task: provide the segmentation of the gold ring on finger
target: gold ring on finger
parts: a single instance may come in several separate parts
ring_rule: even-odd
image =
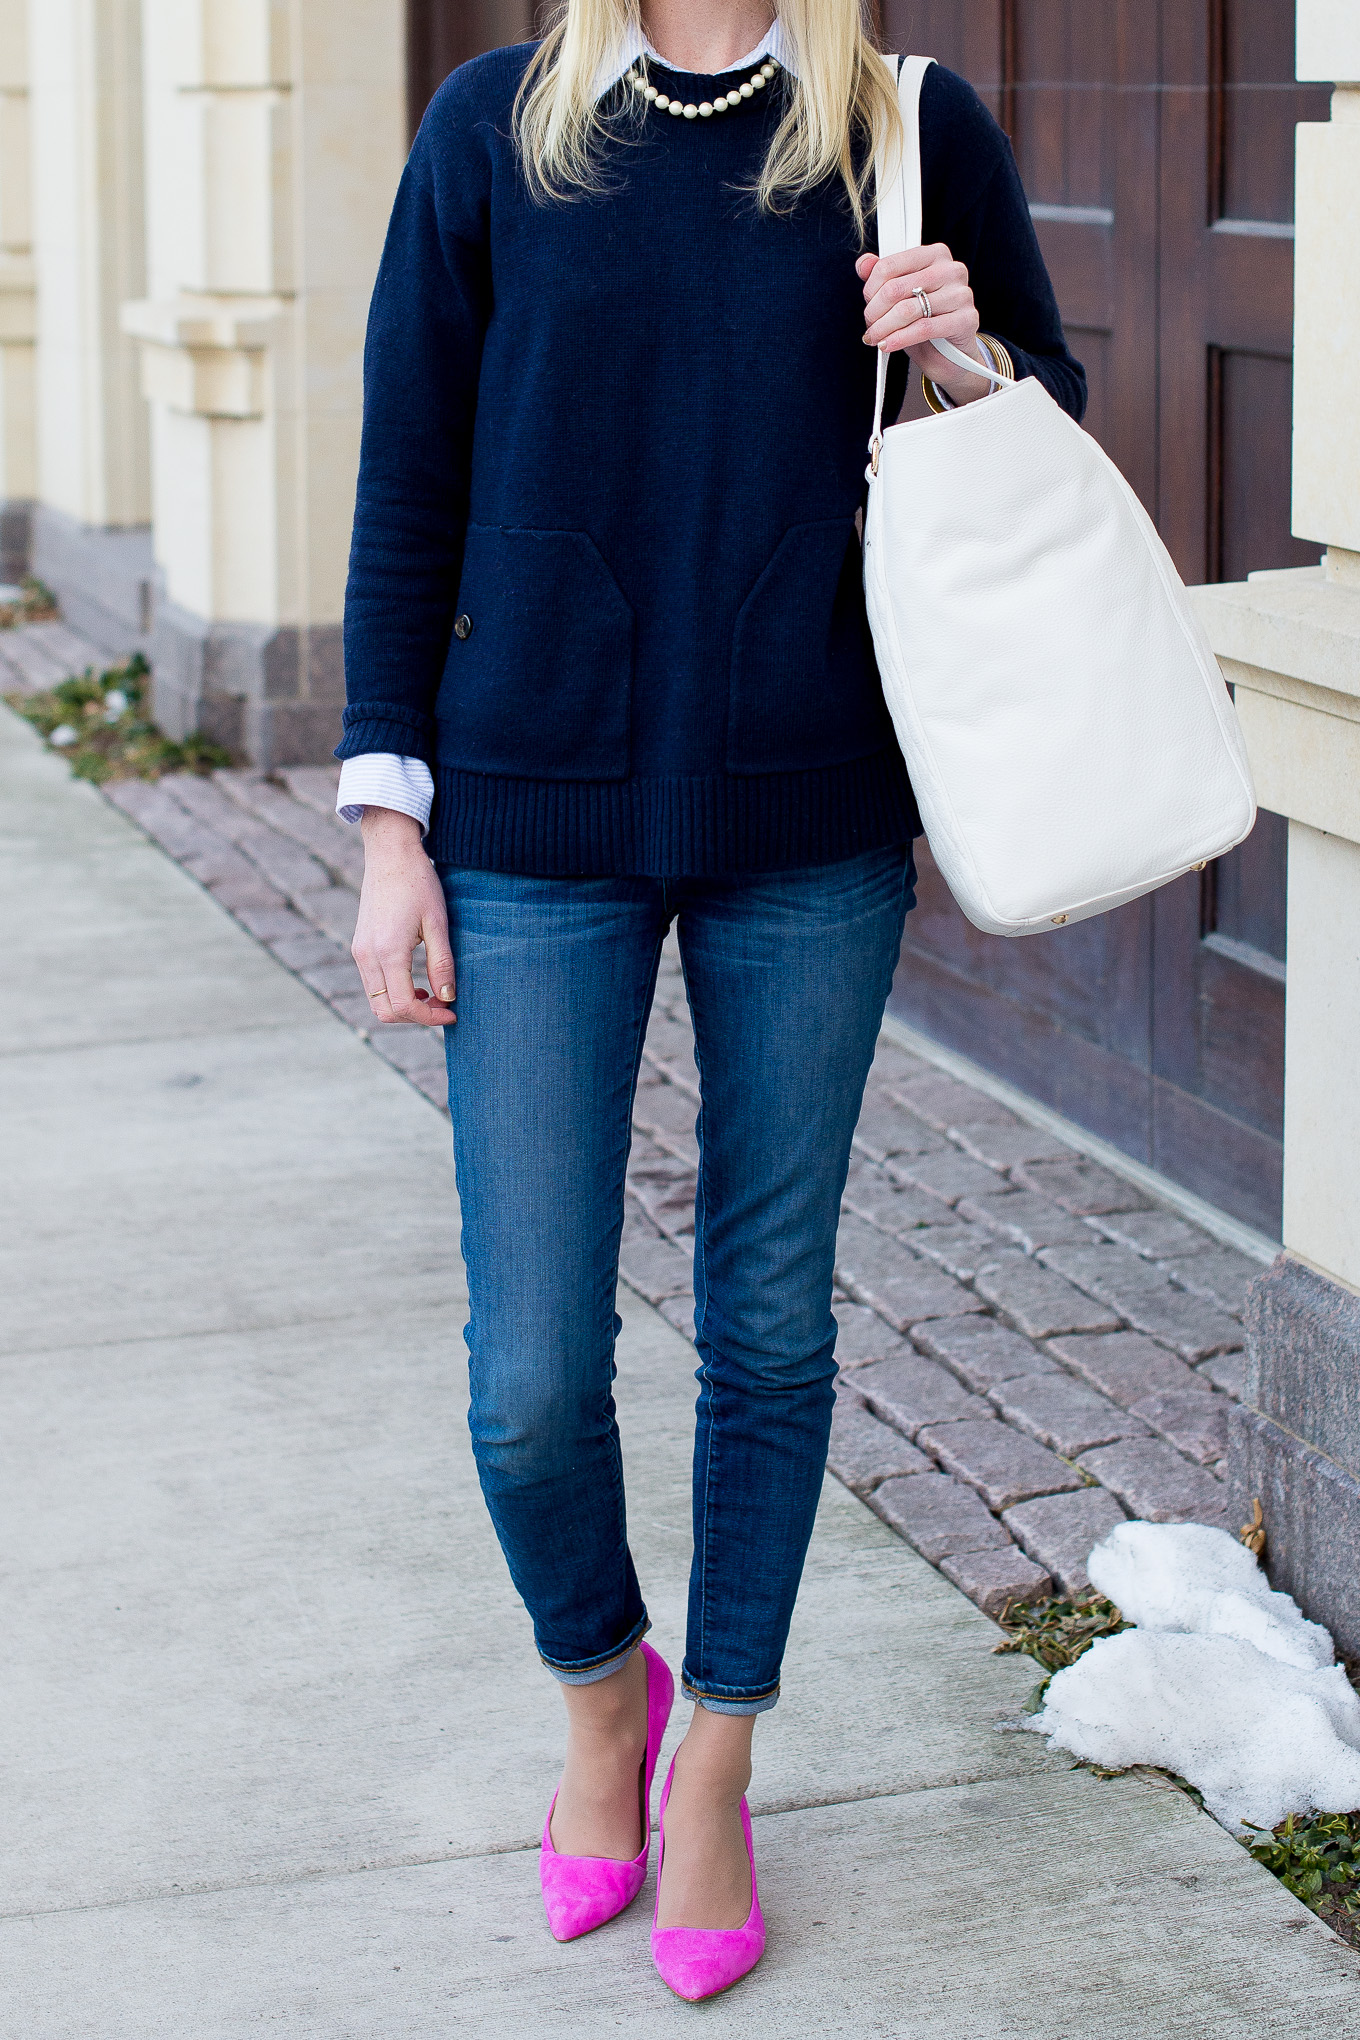
[[[366,991],[366,995],[371,1000],[375,1000],[381,997],[391,997],[385,985],[370,991]]]

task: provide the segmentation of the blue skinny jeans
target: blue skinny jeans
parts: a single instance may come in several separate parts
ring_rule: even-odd
[[[833,1253],[850,1146],[912,895],[914,869],[906,848],[889,848],[825,867],[718,879],[551,879],[442,867],[458,981],[458,1025],[446,1031],[449,1091],[469,1293],[470,1428],[482,1491],[544,1663],[564,1683],[587,1683],[616,1670],[649,1625],[627,1538],[622,1456],[613,1395],[617,1272],[634,1091],[664,936],[675,920],[695,1036],[701,1095],[695,1262],[698,1403],[693,1475],[693,1556],[682,1689],[714,1711],[755,1714],[776,1704],[783,1652],[822,1482],[834,1396]]]

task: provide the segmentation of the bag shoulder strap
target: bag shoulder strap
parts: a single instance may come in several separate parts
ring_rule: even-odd
[[[920,99],[924,78],[934,59],[910,55],[885,59],[895,69],[902,129],[901,161],[894,176],[885,139],[879,143],[875,164],[877,236],[879,256],[894,255],[922,244],[923,206],[920,134]],[[874,423],[871,441],[871,477],[877,472],[877,451],[882,442],[882,421],[889,355],[882,350],[878,351]],[[1005,380],[946,341],[938,340],[935,348],[958,366],[965,367],[998,388]]]
[[[886,146],[880,147],[876,164],[878,251],[881,257],[921,245],[922,221],[922,190],[919,111],[922,84],[933,59],[909,56],[887,60],[896,70],[903,135],[902,156],[898,175],[894,177],[886,158]]]

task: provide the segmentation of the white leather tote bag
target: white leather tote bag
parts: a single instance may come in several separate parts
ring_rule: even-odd
[[[962,911],[981,930],[1013,937],[1076,922],[1141,896],[1240,843],[1256,819],[1252,779],[1232,700],[1167,551],[1137,497],[1110,460],[1033,378],[998,385],[986,400],[882,430],[887,355],[880,354],[864,537],[866,602],[885,694],[936,862]],[[879,171],[879,252],[886,255],[921,244],[920,88],[929,60],[903,61],[898,83],[906,139],[900,178]],[[946,344],[950,360],[989,373]]]

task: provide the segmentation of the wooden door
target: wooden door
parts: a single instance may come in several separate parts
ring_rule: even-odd
[[[1292,389],[1294,128],[1298,121],[1327,118],[1327,94],[1293,84],[1294,8],[1290,0],[1204,0],[1165,7],[1164,67],[1182,89],[1166,93],[1163,108],[1160,289],[1159,524],[1187,582],[1238,580],[1257,570],[1316,564],[1319,552],[1289,536]],[[1265,812],[1248,842],[1199,878],[1187,878],[1156,896],[1153,920],[1153,1161],[1167,1173],[1244,1215],[1278,1236],[1278,1190],[1283,1109],[1287,823]],[[1268,1211],[1260,1211],[1264,1185],[1272,1186]]]
[[[1293,123],[1326,117],[1326,93],[1292,84],[1293,0],[933,0],[886,4],[888,45],[929,52],[969,76],[1010,132],[1074,350],[1086,363],[1092,391],[1087,424],[1139,491],[1189,582],[1220,579],[1316,559],[1289,536],[1289,478]],[[1013,942],[978,934],[958,912],[924,851],[919,911],[910,918],[893,1010],[1261,1229],[1278,1236],[1283,1055],[1284,822],[1266,814],[1247,845],[1204,875],[1070,931]]]
[[[409,131],[413,137],[432,94],[454,68],[485,51],[528,39],[535,32],[533,0],[407,0],[407,70]]]

